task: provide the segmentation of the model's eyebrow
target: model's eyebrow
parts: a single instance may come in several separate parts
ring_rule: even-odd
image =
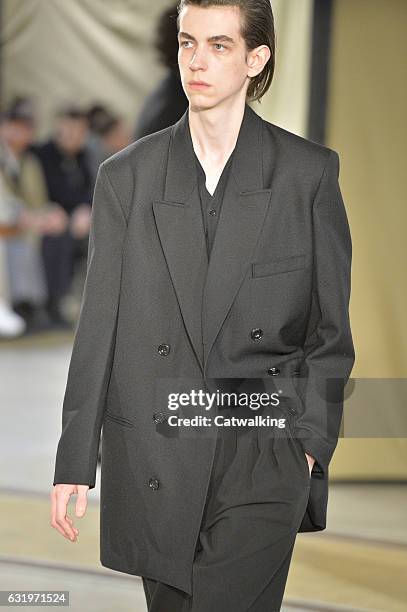
[[[210,37],[206,40],[209,42],[228,42],[232,44],[236,44],[235,43],[234,39],[226,35],[215,35]],[[195,38],[195,37],[190,34],[189,33],[180,31],[178,34],[178,38],[185,38],[195,42],[197,42]]]

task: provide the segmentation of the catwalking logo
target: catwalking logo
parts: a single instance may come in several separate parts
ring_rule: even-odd
[[[247,407],[254,411],[263,406],[278,406],[280,402],[278,393],[252,393],[220,392],[218,388],[215,393],[209,393],[200,389],[199,391],[193,390],[189,392],[168,394],[168,410],[176,411],[181,407],[201,407],[205,412],[217,407],[225,407],[236,408]],[[247,417],[216,415],[213,420],[214,425],[222,427],[239,426],[261,426],[285,428],[287,419],[256,415],[252,417]],[[169,426],[202,426],[206,427],[212,425],[212,418],[204,415],[197,415],[190,418],[182,418],[172,414],[168,419]]]
[[[226,417],[222,415],[218,415],[213,419],[213,423],[217,426],[224,427],[276,427],[280,429],[286,427],[286,418],[276,418],[268,416],[264,417],[257,415],[251,418],[239,417],[234,416],[230,417]],[[199,427],[197,426],[210,427],[212,424],[212,418],[201,415],[195,416],[191,418],[180,418],[175,415],[168,416],[168,425],[172,426]]]

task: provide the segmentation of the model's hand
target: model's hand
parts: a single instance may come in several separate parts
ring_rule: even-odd
[[[56,484],[51,491],[51,519],[50,524],[66,538],[74,542],[76,542],[79,531],[73,524],[72,520],[67,514],[67,508],[71,494],[77,494],[77,498],[75,508],[75,515],[80,518],[84,516],[87,506],[87,492],[90,486],[86,485],[62,484]]]
[[[310,455],[306,453],[305,453],[308,463],[310,474],[310,476],[315,462],[315,458]]]

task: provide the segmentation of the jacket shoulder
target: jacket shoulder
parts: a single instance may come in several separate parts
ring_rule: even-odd
[[[154,186],[158,189],[159,183],[157,176],[161,176],[157,169],[163,167],[165,157],[168,148],[172,125],[161,130],[140,138],[121,150],[104,160],[100,166],[107,174],[118,199],[122,203],[122,207],[126,212],[126,217],[129,217],[133,192],[137,184],[141,185]]]
[[[310,165],[317,168],[324,167],[330,155],[339,156],[336,151],[327,146],[301,136],[267,120],[263,120],[266,136],[273,140],[277,144],[280,151],[291,159],[294,164]]]
[[[165,151],[169,143],[172,127],[172,125],[148,135],[141,137],[126,147],[106,159],[102,164],[109,174],[113,173],[117,170],[119,170],[124,166],[128,166],[134,171],[137,169],[136,162],[141,160],[147,161],[149,156],[153,156],[156,160],[157,152],[161,151]]]

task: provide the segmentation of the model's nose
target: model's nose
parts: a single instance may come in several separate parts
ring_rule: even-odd
[[[206,67],[206,61],[204,55],[201,51],[196,50],[190,62],[190,68],[193,70],[201,69],[205,69]]]

